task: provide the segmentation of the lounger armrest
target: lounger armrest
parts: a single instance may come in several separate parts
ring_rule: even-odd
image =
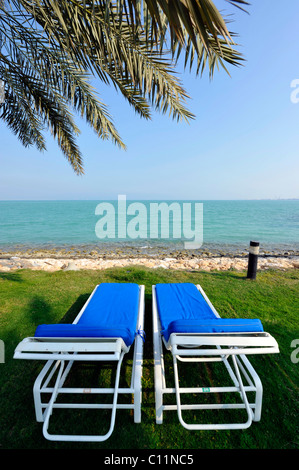
[[[172,333],[166,346],[171,349],[173,354],[189,356],[213,356],[238,354],[254,354],[279,353],[279,349],[278,344],[274,338],[267,332],[240,332],[224,333]]]
[[[125,344],[121,338],[85,338],[57,337],[53,338],[49,337],[28,337],[21,341],[16,348],[14,354],[14,359],[60,360],[91,360],[95,361],[114,360],[118,360],[120,356],[121,351],[127,352],[129,348]]]

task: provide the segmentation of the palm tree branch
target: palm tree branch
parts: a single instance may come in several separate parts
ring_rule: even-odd
[[[87,81],[88,74],[84,71],[75,67],[72,63],[69,58],[65,58],[61,51],[49,48],[45,43],[46,39],[37,34],[34,35],[20,24],[12,25],[11,21],[12,33],[14,37],[14,41],[8,41],[10,45],[9,55],[15,59],[13,63],[17,63],[16,54],[23,54],[23,59],[22,67],[27,69],[31,66],[47,83],[51,88],[52,92],[59,93],[67,98],[68,102],[81,114],[81,116],[85,115],[87,121],[102,138],[110,138],[123,149],[124,145],[119,136],[113,124],[104,104],[97,99],[95,95],[95,91]],[[8,33],[6,27],[5,35],[9,39]],[[24,60],[26,60],[26,67],[24,61]]]
[[[13,133],[18,137],[22,144],[26,147],[34,145],[41,151],[46,150],[45,140],[41,132],[41,127],[40,122],[33,113],[31,108],[26,100],[21,100],[15,96],[11,89],[7,89],[6,98],[0,109],[0,119],[4,120]]]
[[[69,24],[68,38],[73,37],[73,43],[77,41],[88,54],[92,61],[94,69],[104,71],[111,77],[111,73],[119,79],[124,80],[127,88],[128,81],[132,80],[135,91],[139,88],[141,96],[148,94],[150,101],[162,102],[162,94],[165,93],[168,99],[168,104],[173,110],[173,116],[179,116],[184,119],[190,118],[191,114],[184,108],[184,102],[187,95],[175,78],[170,75],[171,62],[162,59],[161,54],[148,49],[144,35],[137,40],[131,35],[131,30],[127,25],[122,23],[120,28],[114,16],[109,24],[105,20],[103,9],[99,8],[96,11],[96,21],[85,22],[85,16],[80,17],[79,25],[82,32],[76,38],[73,23],[65,21],[66,14],[64,10],[64,21],[60,31],[56,27],[57,40],[61,41],[63,30],[66,24]],[[40,9],[38,21],[46,15],[49,23],[49,9]],[[163,109],[165,109],[165,100],[163,99]],[[130,92],[130,99],[132,105],[132,96]],[[120,87],[121,92],[125,89]]]

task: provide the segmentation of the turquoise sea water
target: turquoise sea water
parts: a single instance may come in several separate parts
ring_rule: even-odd
[[[101,218],[96,212],[96,206],[104,201],[0,201],[0,249],[5,250],[16,248],[48,248],[73,246],[80,247],[84,246],[100,248],[118,246],[138,246],[143,249],[150,247],[159,246],[169,250],[183,248],[183,241],[174,237],[152,239],[149,235],[134,239],[129,237],[118,239],[114,238],[98,239],[95,229],[97,223]],[[262,249],[280,251],[299,250],[299,200],[245,200],[243,201],[195,201],[203,204],[203,241],[202,250],[220,249],[226,251],[243,250],[248,247],[250,240],[259,241]],[[152,201],[139,201],[147,210]],[[126,224],[134,217],[127,215]],[[134,201],[126,200],[127,207]],[[170,204],[174,201],[156,201]],[[114,205],[117,213],[117,201],[113,201]]]

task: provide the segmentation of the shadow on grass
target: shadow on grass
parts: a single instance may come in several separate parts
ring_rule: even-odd
[[[22,276],[18,273],[2,273],[4,272],[0,273],[0,279],[8,281],[19,282],[23,282],[23,280]]]
[[[145,307],[144,326],[144,330],[146,334],[146,336],[144,346],[144,359],[153,359],[152,340],[153,331],[152,328],[152,299],[150,294],[145,294]]]
[[[90,292],[85,294],[81,294],[77,299],[71,306],[61,319],[59,323],[73,323],[73,322],[80,311],[90,296]]]
[[[232,279],[236,279],[244,281],[245,280],[252,281],[252,280],[247,278],[247,273],[241,272],[238,274],[234,271],[225,271],[227,272],[219,271],[212,271],[208,272],[200,272],[201,276],[202,275],[206,277],[219,278],[223,280],[223,278]],[[192,272],[198,274],[199,272],[198,271],[194,271]]]
[[[34,296],[30,301],[28,305],[26,316],[31,319],[32,323],[37,326],[38,324],[43,323],[51,322],[53,317],[52,309],[49,303],[44,300],[41,296]]]

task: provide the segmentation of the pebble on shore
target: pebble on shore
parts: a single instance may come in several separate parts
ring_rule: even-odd
[[[17,256],[12,256],[11,258],[0,258],[0,272],[7,272],[22,269],[42,270],[52,272],[60,270],[102,270],[114,267],[121,267],[137,265],[150,268],[159,268],[179,270],[198,271],[210,271],[214,270],[223,271],[231,270],[242,271],[246,270],[248,265],[248,261],[247,257],[227,257],[223,256],[219,257],[189,258],[183,258],[181,259],[169,257],[159,258],[126,258],[108,259],[101,257],[92,259],[88,258],[25,258]],[[277,269],[282,270],[295,269],[299,269],[299,257],[286,258],[282,257],[260,257],[258,263],[258,270]]]

